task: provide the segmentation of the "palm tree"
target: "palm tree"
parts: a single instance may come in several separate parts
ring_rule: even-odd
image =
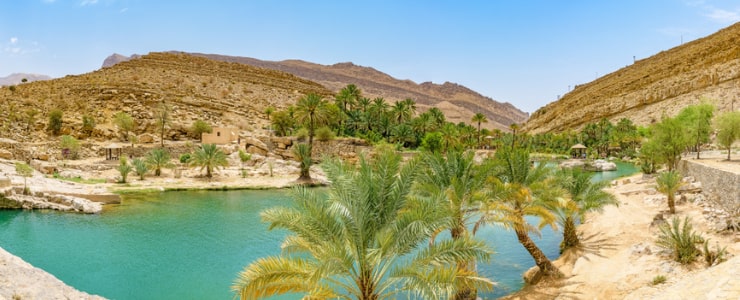
[[[148,166],[145,160],[140,158],[135,158],[132,162],[132,163],[134,170],[139,177],[140,180],[144,180],[144,176],[148,171]]]
[[[455,149],[458,145],[460,140],[458,134],[458,129],[453,123],[448,123],[441,127],[440,132],[442,133],[443,143],[443,151],[446,152],[451,149]]]
[[[481,148],[481,123],[487,123],[488,121],[485,115],[479,112],[474,115],[471,120],[473,122],[477,122],[478,135],[478,147]]]
[[[300,163],[300,173],[298,181],[302,181],[306,182],[311,181],[310,168],[313,162],[311,155],[311,151],[310,146],[304,143],[299,143],[292,149],[297,161]]]
[[[539,230],[548,225],[556,229],[556,216],[548,210],[559,197],[562,191],[553,184],[549,178],[550,171],[543,163],[531,168],[529,153],[523,149],[510,149],[504,148],[497,150],[493,162],[494,173],[497,176],[491,177],[490,194],[491,201],[488,201],[485,211],[480,223],[497,223],[515,231],[518,240],[533,258],[542,276],[560,276],[560,272],[530,238],[529,233],[539,234]],[[537,227],[528,223],[524,216],[533,216],[538,217],[540,221]]]
[[[405,105],[407,109],[410,113],[411,118],[412,117],[416,114],[417,108],[416,103],[413,99],[409,98],[407,98],[402,101],[401,102]]]
[[[416,138],[411,127],[408,125],[403,123],[394,127],[391,132],[391,137],[393,142],[403,144],[405,147],[412,143],[416,141]]]
[[[430,114],[433,123],[436,129],[440,128],[445,124],[446,120],[444,113],[438,108],[436,107],[432,107],[426,112]]]
[[[515,146],[516,144],[516,139],[517,131],[520,127],[519,124],[515,123],[513,123],[509,125],[509,127],[512,132],[512,137],[511,146],[512,150]]]
[[[660,174],[656,177],[657,189],[658,191],[666,195],[670,213],[675,215],[675,194],[678,190],[683,184],[680,174],[674,170],[675,171],[667,171]]]
[[[156,176],[161,176],[161,168],[172,168],[174,165],[170,161],[170,155],[165,149],[161,148],[156,148],[158,149],[154,149],[147,153],[145,161],[149,168],[154,170]]]
[[[309,132],[309,149],[312,149],[313,142],[313,138],[315,134],[315,129],[326,122],[328,118],[327,101],[322,98],[318,94],[310,93],[304,97],[300,98],[296,106],[295,118],[298,122],[306,125]]]
[[[218,148],[215,144],[203,144],[200,149],[196,150],[190,160],[190,165],[200,167],[200,170],[206,169],[206,177],[211,178],[212,176],[212,170],[219,167],[224,167],[228,166],[228,162],[225,153]]]
[[[394,105],[391,109],[391,112],[393,116],[393,118],[396,123],[396,124],[400,124],[404,123],[408,120],[410,119],[412,114],[410,109],[405,102],[401,101],[394,103]]]
[[[473,153],[471,152],[450,151],[444,156],[438,153],[425,152],[422,157],[423,167],[418,179],[416,189],[417,193],[422,196],[435,198],[439,200],[438,206],[451,220],[450,226],[446,229],[450,231],[450,237],[454,240],[473,237],[475,231],[469,233],[468,228],[473,224],[472,220],[477,214],[486,199],[483,189],[485,184],[485,169],[475,163]],[[460,282],[455,299],[476,299],[478,293],[475,289]],[[476,268],[475,261],[457,261],[457,268],[465,272],[474,272]]]
[[[592,182],[590,173],[578,168],[565,168],[558,171],[555,176],[558,185],[566,191],[569,197],[557,205],[553,210],[557,216],[558,221],[563,228],[563,240],[560,246],[561,253],[567,249],[573,247],[580,245],[576,230],[576,220],[584,221],[586,212],[594,211],[601,212],[606,205],[618,205],[618,202],[613,194],[603,191],[609,185],[608,181]]]
[[[305,299],[324,299],[333,298],[365,300],[403,298],[400,293],[425,299],[446,299],[454,293],[458,280],[465,280],[475,287],[490,287],[492,283],[474,272],[466,273],[456,268],[455,261],[487,260],[491,253],[484,243],[470,239],[448,240],[432,244],[428,242],[435,230],[448,225],[449,219],[441,215],[436,203],[428,197],[409,197],[418,164],[414,161],[402,165],[400,155],[390,151],[383,151],[372,160],[361,157],[357,167],[335,160],[327,160],[323,166],[328,179],[332,184],[326,196],[318,196],[316,191],[303,187],[296,187],[293,191],[294,206],[290,207],[276,207],[261,212],[262,220],[270,223],[270,228],[286,229],[291,233],[282,244],[282,254],[259,259],[248,266],[239,275],[232,288],[243,299],[261,298],[286,293],[302,293]]]

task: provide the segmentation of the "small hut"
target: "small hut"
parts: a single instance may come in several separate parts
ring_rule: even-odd
[[[587,147],[579,143],[571,147],[571,154],[573,158],[585,158],[586,154],[586,151]]]
[[[122,146],[116,143],[111,143],[104,147],[106,154],[106,160],[118,160],[122,153]]]

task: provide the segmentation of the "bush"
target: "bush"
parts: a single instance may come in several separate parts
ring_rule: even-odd
[[[138,175],[140,180],[144,180],[144,176],[148,171],[148,166],[144,160],[140,158],[135,158],[132,162],[134,169],[135,173]]]
[[[212,133],[212,129],[211,125],[210,125],[204,121],[200,120],[196,120],[192,125],[191,128],[191,132],[194,136],[200,140],[202,139],[202,134],[205,133]]]
[[[442,134],[438,132],[429,132],[431,133],[426,133],[422,140],[421,147],[433,153],[438,152],[442,149]]]
[[[296,138],[300,141],[304,141],[308,138],[309,134],[307,129],[306,128],[302,128],[298,130],[295,133]]]
[[[709,267],[720,263],[725,260],[726,251],[726,247],[720,248],[718,243],[715,249],[717,251],[711,251],[708,246],[709,240],[704,241],[704,255],[706,266]]]
[[[120,172],[121,176],[121,179],[119,183],[126,183],[128,174],[132,171],[132,167],[128,164],[126,157],[122,157],[121,156],[119,165],[116,169]]]
[[[186,153],[181,155],[180,155],[179,159],[180,163],[184,164],[188,163],[191,157],[191,155],[190,153]]]
[[[68,159],[77,159],[79,156],[79,151],[81,147],[79,141],[75,138],[71,136],[67,135],[63,135],[60,139],[60,147],[63,152],[63,156]]]
[[[88,136],[92,135],[94,129],[96,125],[95,119],[91,116],[86,114],[82,116],[82,129],[81,127],[82,132],[88,135]]]
[[[671,224],[664,224],[660,226],[660,233],[656,242],[657,245],[670,251],[674,260],[682,264],[689,264],[695,260],[697,256],[701,254],[700,250],[695,245],[704,241],[700,234],[695,233],[688,217],[684,219],[683,225],[678,217],[673,217]]]
[[[325,126],[316,130],[316,138],[320,141],[327,141],[332,140],[336,137],[334,133],[329,127]]]
[[[53,135],[58,135],[61,131],[63,123],[63,112],[58,109],[54,109],[50,111],[49,116],[49,121],[47,129],[51,131]]]
[[[651,285],[656,285],[661,284],[666,282],[667,278],[663,275],[656,275],[652,280]]]

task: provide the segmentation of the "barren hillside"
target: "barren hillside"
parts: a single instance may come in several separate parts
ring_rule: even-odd
[[[92,115],[98,123],[93,138],[108,139],[117,135],[111,122],[113,113],[124,111],[133,115],[136,125],[135,134],[156,133],[154,112],[164,102],[170,107],[172,124],[168,137],[176,139],[185,133],[194,120],[202,119],[215,125],[234,125],[249,130],[263,127],[268,122],[262,111],[269,105],[279,108],[287,107],[305,94],[311,92],[330,97],[332,92],[318,84],[284,72],[254,67],[242,64],[223,62],[185,54],[161,53],[152,53],[86,74],[24,84],[0,89],[0,116],[6,129],[0,135],[19,141],[39,141],[47,139],[45,128],[49,111],[56,108],[64,110],[64,124],[63,133],[79,134],[82,123],[81,118],[84,113]],[[26,112],[31,107],[39,112],[30,131],[26,131]]]
[[[414,99],[418,105],[417,111],[424,111],[433,106],[440,108],[445,114],[449,121],[470,123],[470,119],[475,113],[482,112],[487,116],[489,123],[482,125],[488,128],[508,129],[509,124],[525,122],[528,115],[509,103],[500,103],[458,84],[447,82],[440,85],[429,82],[417,84],[409,80],[399,80],[373,68],[360,66],[350,63],[339,63],[327,66],[298,60],[272,61],[264,61],[252,58],[194,53],[192,54],[216,60],[239,63],[291,73],[302,78],[317,82],[335,92],[349,84],[355,84],[363,91],[363,96],[371,98],[382,97],[389,101],[393,102],[409,98]]]
[[[721,111],[727,111],[731,108],[733,100],[738,100],[733,107],[737,110],[740,106],[738,95],[740,88],[740,23],[737,23],[714,34],[659,53],[586,84],[580,85],[557,101],[549,104],[534,113],[522,129],[531,133],[557,132],[572,128],[577,128],[605,117],[614,121],[624,117],[632,119],[636,124],[644,125],[659,121],[663,114],[671,116],[677,114],[683,107],[705,101],[712,103]]]

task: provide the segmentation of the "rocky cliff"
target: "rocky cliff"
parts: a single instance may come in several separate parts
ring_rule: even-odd
[[[481,127],[507,129],[510,124],[524,122],[529,116],[509,103],[501,103],[458,84],[447,82],[440,84],[436,84],[429,82],[418,84],[409,80],[399,80],[370,67],[359,66],[348,62],[331,65],[322,65],[299,60],[271,61],[265,61],[252,58],[209,54],[192,53],[192,55],[200,56],[215,60],[238,63],[290,73],[302,78],[317,82],[335,92],[350,84],[355,84],[362,90],[363,96],[371,98],[382,97],[392,102],[410,98],[416,101],[418,106],[417,111],[425,111],[432,107],[437,107],[444,112],[449,121],[470,123],[471,117],[476,113],[481,112],[487,116],[489,123],[484,123]],[[116,60],[122,58],[114,55]]]
[[[740,91],[740,23],[737,23],[714,34],[659,53],[585,84],[577,86],[570,92],[557,101],[549,104],[535,111],[522,129],[530,133],[557,132],[573,128],[577,129],[588,123],[597,121],[602,118],[607,118],[613,121],[626,117],[641,125],[646,125],[660,120],[662,115],[673,116],[686,106],[706,101],[717,106],[719,111],[726,111],[730,110]],[[735,101],[734,109],[740,108],[740,101]]]

